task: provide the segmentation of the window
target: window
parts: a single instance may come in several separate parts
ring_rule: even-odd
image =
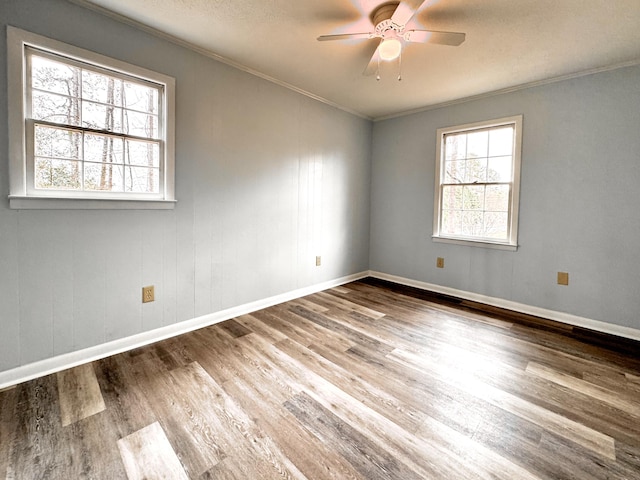
[[[8,32],[9,55],[10,147],[11,184],[10,202],[12,208],[172,208],[174,199],[173,136],[173,98],[174,82],[172,78],[52,40],[9,27]]]
[[[434,240],[455,243],[510,249],[517,248],[517,227],[519,188],[522,116],[517,116],[490,121],[437,129],[437,150],[434,225]]]

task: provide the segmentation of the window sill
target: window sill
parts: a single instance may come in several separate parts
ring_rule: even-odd
[[[455,238],[451,238],[438,236],[432,236],[432,240],[435,242],[461,245],[484,248],[495,249],[510,251],[517,251],[518,245],[509,244],[503,243],[497,243],[485,241],[473,240],[467,240]]]
[[[9,195],[9,205],[11,209],[66,210],[170,210],[175,208],[176,200],[123,199],[87,198],[47,197]]]

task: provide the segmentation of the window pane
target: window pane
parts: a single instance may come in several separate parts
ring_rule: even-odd
[[[141,85],[125,82],[124,85],[125,102],[123,106],[127,108],[147,113],[158,114],[158,90],[153,88],[148,87]]]
[[[83,85],[82,96],[84,100],[89,100],[115,106],[122,106],[122,80],[87,70],[83,70]]]
[[[56,189],[75,190],[80,189],[80,162],[76,161],[54,159],[50,158],[41,158],[37,157],[35,161],[35,188],[40,189]]]
[[[460,235],[462,231],[462,212],[458,210],[443,210],[442,221],[441,229],[443,234],[448,235]]]
[[[507,239],[508,225],[508,213],[486,212],[484,216],[485,225],[484,228],[484,235],[486,238],[501,239]]]
[[[121,165],[106,163],[84,163],[84,190],[121,192],[124,190],[123,173],[123,166]]]
[[[483,236],[484,227],[483,222],[483,211],[466,211],[462,213],[462,230],[461,234],[465,236]]]
[[[127,192],[146,193],[159,193],[159,170],[154,168],[138,167],[125,167],[125,188]]]
[[[445,160],[457,160],[466,158],[466,150],[467,134],[454,134],[450,135],[445,135]]]
[[[488,164],[487,182],[509,182],[512,178],[512,156],[499,157],[489,158]]]
[[[489,156],[511,156],[513,152],[513,127],[505,127],[491,130],[489,133]]]
[[[32,83],[33,88],[43,90],[68,96],[79,97],[80,85],[80,69],[76,67],[68,65],[35,55],[31,55]]]
[[[457,210],[462,210],[463,186],[443,186],[442,201],[443,209],[448,210],[456,209]]]
[[[465,176],[465,166],[466,162],[464,161],[450,161],[446,162],[445,167],[445,176],[444,183],[463,183]]]
[[[463,210],[481,210],[484,205],[484,194],[485,186],[463,186]]]
[[[32,97],[32,118],[36,120],[43,120],[63,124],[76,126],[80,124],[79,100],[76,98],[34,91]]]
[[[83,101],[82,106],[82,126],[93,129],[103,130],[121,133],[122,131],[122,109],[113,106]]]
[[[487,158],[476,158],[474,159],[470,159],[466,161],[465,177],[465,183],[472,183],[476,182],[483,183],[486,181],[486,174]]]
[[[145,166],[158,168],[160,155],[159,150],[159,144],[154,142],[147,142],[128,140],[126,142],[125,163],[132,165]]]
[[[490,185],[486,187],[485,202],[484,208],[486,211],[501,212],[508,212],[509,206],[509,185]]]
[[[124,112],[124,133],[140,137],[153,138],[159,138],[158,123],[158,116],[126,110]]]
[[[467,151],[466,158],[487,157],[488,153],[488,131],[480,131],[478,132],[474,132],[467,134]]]
[[[39,157],[64,158],[67,159],[80,159],[80,148],[82,136],[81,133],[72,130],[36,125],[34,126],[35,144],[35,155]]]
[[[84,157],[85,161],[103,163],[110,163],[123,164],[123,141],[121,138],[104,135],[92,134],[84,134]]]

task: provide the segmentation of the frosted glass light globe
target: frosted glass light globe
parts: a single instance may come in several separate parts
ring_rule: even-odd
[[[379,54],[381,59],[387,61],[393,60],[399,56],[402,48],[402,44],[398,39],[394,38],[389,38],[383,40],[378,49]]]

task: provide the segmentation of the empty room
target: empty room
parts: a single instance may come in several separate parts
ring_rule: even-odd
[[[0,479],[355,479],[640,480],[640,3],[636,0],[286,0],[0,0]]]

